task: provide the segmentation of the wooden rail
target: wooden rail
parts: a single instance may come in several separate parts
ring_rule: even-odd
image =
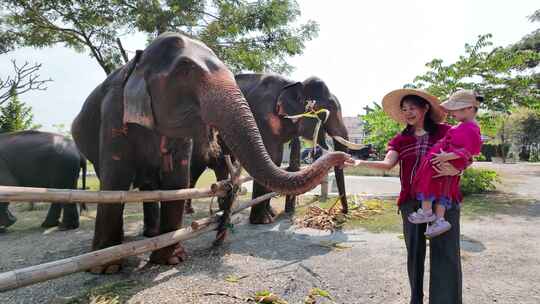
[[[73,257],[29,267],[6,272],[0,274],[0,291],[3,292],[71,274],[109,263],[130,256],[137,255],[169,246],[179,242],[194,238],[200,235],[217,229],[219,225],[220,213],[213,216],[195,221],[190,226],[155,237],[114,246]],[[231,223],[236,224],[240,222],[242,217],[237,213],[270,198],[278,196],[279,194],[272,192],[256,198],[252,200],[238,204],[233,210],[231,219]]]

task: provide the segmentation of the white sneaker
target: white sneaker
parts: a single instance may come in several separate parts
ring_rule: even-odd
[[[427,227],[425,234],[426,237],[431,238],[435,237],[444,233],[450,230],[451,228],[451,224],[443,218],[438,218],[436,221],[429,225]]]
[[[408,217],[408,220],[412,223],[416,224],[429,223],[435,221],[437,218],[435,214],[431,211],[432,212],[426,212],[422,209],[420,208],[415,212],[411,213]]]

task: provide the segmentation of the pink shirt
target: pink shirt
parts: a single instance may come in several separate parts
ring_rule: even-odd
[[[423,157],[435,143],[444,137],[451,126],[446,124],[439,124],[437,131],[430,135],[426,134],[422,136],[397,134],[388,144],[388,151],[393,150],[399,153],[398,159],[400,167],[400,171],[401,191],[397,203],[399,205],[413,199],[416,200],[415,195],[412,191],[413,178],[416,171],[419,167]]]

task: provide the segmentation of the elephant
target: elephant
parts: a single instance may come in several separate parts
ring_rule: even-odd
[[[205,44],[181,34],[168,32],[160,35],[126,64],[113,72],[91,92],[72,124],[72,133],[79,150],[93,163],[99,177],[101,190],[128,190],[132,187],[142,189],[182,189],[190,186],[190,164],[194,138],[207,139],[199,148],[210,150],[215,146],[213,133],[217,132],[231,152],[253,178],[271,190],[286,194],[297,194],[305,192],[319,184],[329,169],[335,166],[343,166],[352,160],[348,154],[335,152],[327,155],[309,167],[294,173],[284,171],[273,163],[265,148],[252,113],[230,70]],[[123,204],[98,204],[92,249],[96,250],[119,244],[123,241]],[[161,203],[159,219],[159,234],[182,228],[185,200]],[[149,262],[173,265],[181,262],[186,257],[181,243],[152,251]],[[122,261],[116,261],[89,270],[95,273],[115,273],[121,268]]]
[[[332,136],[339,136],[340,142],[334,141],[334,146],[337,151],[348,152],[347,143],[348,134],[341,115],[341,107],[338,100],[329,90],[324,81],[317,77],[311,77],[302,82],[296,82],[279,75],[269,74],[238,74],[235,78],[249,105],[261,134],[265,146],[273,162],[277,165],[281,165],[285,143],[291,141],[291,158],[288,171],[298,171],[300,166],[300,147],[299,136],[312,140],[317,120],[311,119],[296,119],[291,117],[305,112],[309,102],[316,100],[313,110],[326,109],[330,111],[329,117],[322,117],[325,122],[319,130],[318,141],[324,148],[328,149],[325,140],[326,133]],[[223,159],[222,155],[210,155],[202,153],[197,154],[195,146],[191,164],[192,170],[191,186],[195,185],[199,177],[207,167],[213,169],[218,180],[227,179],[228,171]],[[268,200],[251,209],[250,220],[251,224],[266,224],[272,222],[275,215]],[[347,205],[343,171],[340,167],[335,166],[336,178],[343,206]],[[253,199],[270,191],[256,182],[253,189]],[[294,211],[295,196],[288,196],[286,200],[286,211]],[[221,202],[220,209],[225,204],[228,202]],[[191,209],[189,201],[187,210]],[[197,144],[197,139],[193,142]]]
[[[40,187],[46,188],[77,189],[77,184],[81,167],[82,173],[83,190],[86,186],[86,160],[79,152],[74,142],[63,135],[37,131],[21,131],[16,132],[0,134],[0,185],[7,186]],[[77,205],[68,203],[52,203],[45,220],[40,226],[47,228],[57,226],[61,230],[75,229],[79,227],[79,216]],[[0,227],[7,228],[16,222],[16,218],[8,209],[9,202],[1,202],[0,207]],[[59,220],[63,209],[62,221]]]
[[[236,80],[251,107],[265,144],[275,164],[280,165],[282,160],[284,144],[291,141],[291,155],[288,170],[295,171],[299,169],[300,163],[300,143],[297,137],[302,137],[312,140],[317,121],[315,119],[303,118],[298,119],[293,116],[306,112],[308,104],[314,110],[326,109],[330,112],[328,117],[320,117],[324,122],[319,130],[317,143],[324,149],[328,149],[325,139],[326,135],[341,138],[340,142],[334,140],[334,150],[347,153],[348,149],[344,144],[348,138],[348,133],[343,121],[340,103],[336,96],[332,94],[324,81],[317,77],[310,77],[301,82],[293,81],[279,75],[267,74],[241,74],[236,76]],[[271,222],[274,215],[268,200],[252,209],[250,216],[251,223],[266,223]],[[340,166],[335,166],[335,174],[339,193],[344,210],[347,213],[347,201],[343,171]],[[262,184],[254,182],[252,197],[257,197],[269,192]],[[294,197],[288,195],[286,205],[286,210],[294,210]]]

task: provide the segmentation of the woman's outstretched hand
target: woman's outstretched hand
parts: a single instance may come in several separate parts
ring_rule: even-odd
[[[444,176],[453,176],[457,175],[461,173],[461,171],[457,170],[453,165],[447,162],[439,162],[441,163],[434,164],[432,165],[433,169],[438,173],[432,178],[436,178]]]

